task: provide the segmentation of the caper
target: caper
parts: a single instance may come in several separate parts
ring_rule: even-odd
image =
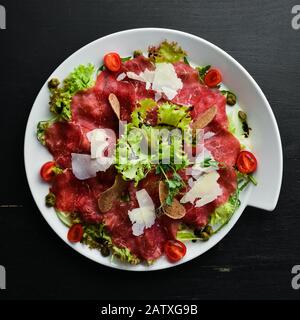
[[[243,121],[246,121],[247,119],[247,114],[244,112],[240,110],[238,113],[238,117]]]
[[[106,257],[110,255],[110,249],[108,247],[104,246],[102,246],[100,250],[100,251],[102,255],[102,256]]]
[[[209,225],[208,225],[204,228],[204,232],[208,234],[208,235],[212,235],[213,233],[213,228]]]
[[[133,54],[134,58],[135,58],[142,55],[143,54],[141,50],[135,50]]]
[[[56,88],[60,85],[60,81],[56,78],[51,79],[48,83],[49,90],[50,89],[54,89]]]
[[[226,103],[231,106],[235,105],[236,103],[236,99],[237,101],[236,95],[233,93],[228,91],[226,97]]]
[[[200,238],[204,241],[210,240],[209,239],[210,237],[208,233],[206,232],[202,232],[200,236]]]
[[[56,198],[54,194],[51,191],[45,198],[45,203],[47,207],[52,207],[54,206],[56,202]]]
[[[194,235],[197,237],[201,237],[201,235],[203,231],[203,229],[195,229],[194,231]]]

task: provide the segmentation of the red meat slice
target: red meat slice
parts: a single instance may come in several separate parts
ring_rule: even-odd
[[[186,209],[186,214],[184,218],[183,217],[183,222],[189,225],[199,227],[203,227],[208,223],[209,217],[217,207],[227,202],[231,194],[236,191],[237,185],[237,179],[235,171],[232,167],[228,167],[219,170],[220,178],[217,180],[222,189],[222,195],[212,202],[201,207],[195,207],[190,203],[184,205]]]
[[[101,127],[110,128],[117,128],[117,119],[112,109],[107,100],[107,96],[102,95],[94,88],[79,93],[74,96],[72,100],[72,120],[78,124],[79,124],[88,131]]]
[[[83,181],[76,179],[71,170],[65,170],[64,173],[57,175],[54,180],[52,187],[51,186],[50,191],[54,193],[56,197],[56,203],[55,207],[59,210],[65,212],[75,213],[79,213],[83,221],[89,223],[97,223],[101,222],[102,218],[98,210],[97,199],[94,194],[91,190],[88,184]]]
[[[137,74],[139,74],[147,69],[150,70],[154,70],[154,66],[149,59],[145,57],[142,55],[139,56],[133,59],[129,60],[124,64],[124,68],[123,72],[129,72],[127,71],[133,72]]]
[[[135,105],[135,89],[132,83],[128,81],[116,81],[116,74],[110,72],[106,70],[101,72],[97,79],[96,85],[95,89],[98,97],[102,99],[100,100],[105,103],[112,112],[112,109],[108,101],[108,97],[110,93],[114,93],[117,97],[120,103],[120,116],[121,120],[126,121],[130,121],[132,117],[130,117]],[[103,123],[107,124],[107,118]],[[114,120],[117,117],[114,115]]]
[[[183,83],[183,88],[179,91],[177,95],[172,102],[183,105],[193,106],[193,109],[191,113],[192,118],[195,119],[202,113],[215,104],[217,107],[217,114],[213,122],[214,124],[227,129],[228,125],[228,122],[226,114],[226,98],[216,89],[212,89],[200,83],[198,73],[196,70],[184,63],[180,62],[175,64],[175,69],[177,74],[181,79]]]
[[[53,156],[57,163],[59,165],[63,168],[71,167],[71,153],[90,153],[90,144],[87,138],[82,129],[79,125],[69,122],[56,122],[49,127],[46,132],[45,137],[46,145],[48,149]]]
[[[231,133],[226,130],[215,128],[211,130],[218,130],[216,134],[210,138],[205,141],[205,146],[211,153],[215,160],[225,164],[229,166],[234,166],[236,162],[237,157],[240,151],[240,143]],[[212,127],[212,125],[209,126]]]

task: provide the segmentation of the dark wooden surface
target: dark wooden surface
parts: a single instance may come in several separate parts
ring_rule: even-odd
[[[7,291],[0,291],[0,298],[48,298],[61,299],[65,298],[86,299],[122,298],[143,299],[157,298],[221,299],[300,299],[300,290],[296,291],[291,288],[291,267],[300,263],[300,168],[299,164],[300,122],[300,32],[291,28],[291,9],[295,2],[278,0],[268,1],[180,1],[160,0],[150,1],[98,0],[76,1],[65,0],[33,1],[0,0],[7,10],[7,31],[0,30],[0,104],[1,120],[0,131],[1,153],[0,161],[1,175],[0,205],[11,204],[22,206],[14,208],[0,208],[0,263],[7,269]],[[49,227],[39,212],[31,196],[26,180],[23,162],[23,144],[25,125],[33,102],[41,86],[50,73],[75,50],[95,39],[119,30],[151,26],[174,28],[198,35],[218,45],[234,57],[252,74],[267,96],[279,123],[284,151],[284,177],[280,199],[276,210],[271,213],[248,207],[234,228],[224,240],[203,256],[176,268],[152,273],[132,273],[113,270],[90,261],[67,247]]]

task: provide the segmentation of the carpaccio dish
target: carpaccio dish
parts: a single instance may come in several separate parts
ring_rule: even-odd
[[[117,52],[106,53],[98,70],[91,64],[77,66],[62,83],[56,78],[49,80],[51,119],[39,122],[37,128],[37,137],[54,158],[42,166],[40,174],[43,180],[50,183],[49,193],[46,197],[46,205],[54,208],[58,217],[69,229],[67,236],[71,243],[81,242],[105,256],[117,257],[126,263],[136,264],[142,262],[150,264],[163,255],[175,263],[188,254],[184,241],[207,241],[229,221],[240,204],[239,193],[250,183],[257,184],[252,174],[256,170],[257,160],[251,151],[250,134],[251,130],[247,122],[247,116],[236,103],[237,97],[222,84],[221,70],[211,66],[195,66],[190,63],[186,52],[176,43],[165,41],[158,45],[149,47],[148,52],[134,51],[131,57],[121,58]]]

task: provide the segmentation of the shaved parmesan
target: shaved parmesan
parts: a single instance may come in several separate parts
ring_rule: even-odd
[[[120,73],[117,78],[116,80],[119,81],[121,81],[126,78],[126,73],[122,72],[124,73]]]
[[[203,139],[204,137],[204,140],[210,139],[211,137],[215,136],[215,133],[210,131],[209,131],[205,133]]]
[[[105,157],[101,159],[92,159],[90,155],[86,154],[82,154],[72,153],[71,156],[72,165],[72,169],[73,173],[77,179],[82,180],[88,179],[96,176],[97,171],[105,171],[111,166],[113,162],[112,158]]]
[[[172,99],[176,96],[178,90],[183,88],[183,84],[180,78],[178,78],[174,67],[171,63],[157,63],[156,66],[154,78],[152,85],[152,89],[158,92],[163,93],[171,100]]]
[[[109,137],[109,136],[106,129],[95,129],[87,133],[87,137],[90,142],[91,142],[91,158],[94,159],[102,157],[105,150],[109,145],[108,141]]]
[[[222,194],[222,190],[217,182],[220,176],[217,171],[211,171],[213,172],[206,173],[200,176],[194,183],[190,190],[184,195],[180,201],[181,203],[185,203],[189,202],[193,204],[197,198],[198,199],[195,204],[196,207],[200,207],[215,200],[216,198]]]
[[[136,192],[136,194],[137,200],[139,204],[139,208],[136,208],[128,211],[128,216],[132,223],[132,229],[133,235],[138,236],[144,233],[144,229],[150,228],[155,222],[155,209],[154,204],[151,198],[145,189],[143,189]]]
[[[157,63],[155,71],[151,71],[147,69],[139,74],[132,72],[127,72],[126,74],[128,78],[146,83],[146,90],[150,89],[152,84],[152,90],[156,91],[160,96],[156,96],[155,100],[158,101],[161,97],[161,94],[165,94],[170,101],[177,95],[177,91],[183,87],[182,79],[178,78],[173,64],[169,63]]]

